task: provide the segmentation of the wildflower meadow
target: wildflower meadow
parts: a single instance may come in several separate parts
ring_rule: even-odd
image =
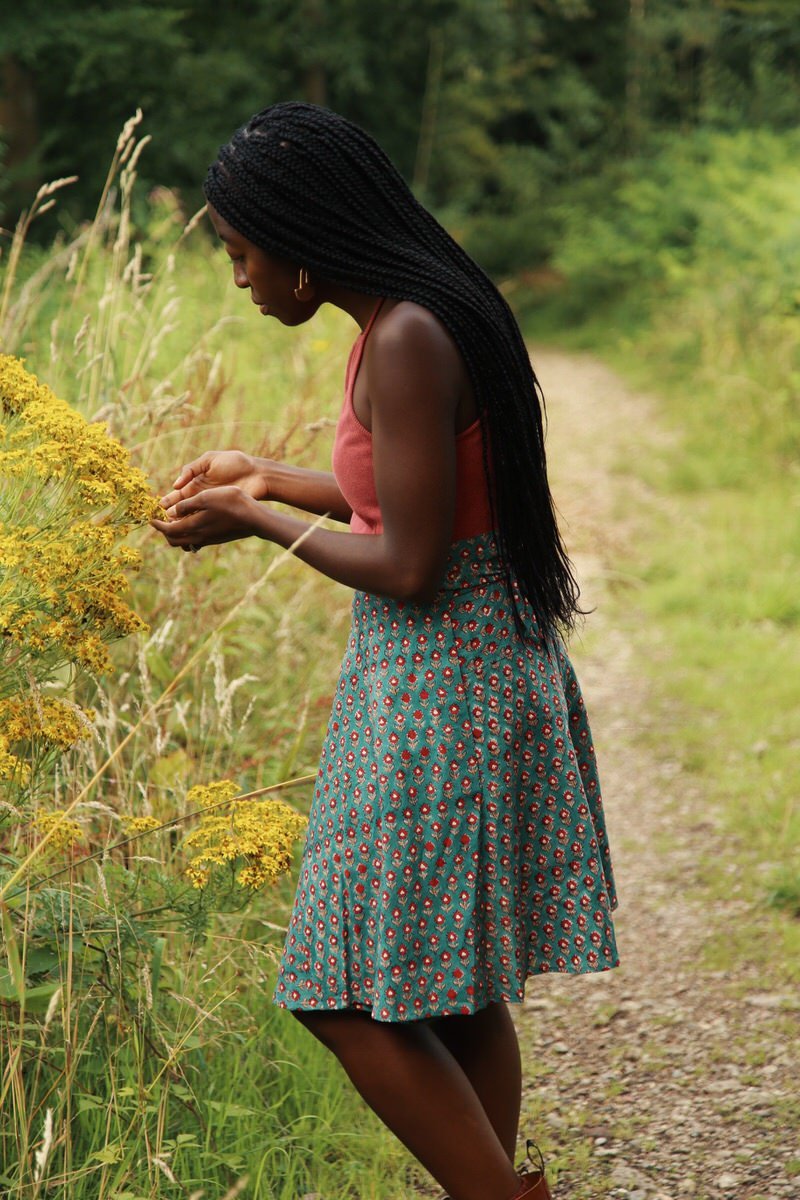
[[[141,183],[150,141],[138,112],[121,131],[92,219],[75,222],[63,200],[77,182],[72,174],[42,185],[12,230],[0,230],[0,1196],[15,1200],[299,1200],[432,1198],[441,1192],[356,1093],[332,1055],[270,997],[294,892],[319,747],[349,621],[350,592],[255,537],[190,554],[171,549],[148,524],[182,467],[206,450],[227,448],[327,469],[353,323],[327,308],[291,332],[263,319],[238,290],[195,196]],[[791,130],[676,130],[628,150],[552,206],[487,186],[486,225],[472,226],[472,250],[486,233],[487,262],[517,307],[537,363],[543,340],[563,348],[544,359],[555,430],[576,413],[553,458],[555,491],[580,502],[566,531],[603,591],[578,652],[595,658],[593,713],[606,711],[609,812],[617,805],[625,944],[619,993],[534,991],[525,1009],[523,1128],[539,1130],[556,1185],[578,1200],[613,1194],[795,1196],[800,1164],[796,1150],[797,965],[800,960],[800,812],[796,792],[798,605],[798,347],[796,134]],[[482,163],[487,149],[461,96],[470,72],[444,73]],[[759,87],[794,104],[786,84],[759,58]],[[553,239],[546,267],[526,275],[523,234],[532,254]],[[639,4],[637,20],[672,38],[671,27]],[[470,225],[457,205],[448,226],[469,236]],[[526,185],[539,197],[541,151]],[[575,168],[559,140],[552,154]]]
[[[355,1126],[338,1079],[311,1038],[270,1002],[272,970],[293,891],[291,877],[307,822],[304,813],[347,611],[346,594],[264,543],[208,548],[196,557],[171,550],[148,525],[183,461],[218,443],[313,464],[328,456],[338,374],[331,350],[347,336],[334,320],[316,322],[314,336],[269,341],[240,315],[221,254],[172,193],[137,194],[136,165],[147,144],[136,114],[120,136],[94,220],[44,250],[29,240],[31,227],[71,180],[45,185],[24,215],[0,268],[0,845],[0,909],[4,947],[0,974],[0,1192],[17,1200],[46,1196],[135,1200],[148,1196],[296,1196],[326,1173],[350,1172],[361,1189],[403,1170],[404,1157],[369,1113]],[[311,1120],[319,1121],[326,1147],[323,1164],[308,1160]]]

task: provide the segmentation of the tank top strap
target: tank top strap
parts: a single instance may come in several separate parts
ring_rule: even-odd
[[[386,297],[381,297],[376,304],[365,326],[352,345],[348,359],[345,376],[345,392],[348,397],[360,365],[363,350],[366,339],[383,304]]]

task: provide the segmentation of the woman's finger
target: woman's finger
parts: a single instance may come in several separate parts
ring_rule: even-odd
[[[183,466],[173,484],[173,489],[180,489],[186,486],[196,476],[202,474],[208,469],[210,457],[210,453],[205,453],[198,458]]]
[[[202,472],[196,471],[190,475],[181,475],[173,486],[173,488],[161,498],[162,507],[168,508],[172,506],[180,499],[193,494],[194,488],[193,484],[194,480],[202,476]],[[185,472],[189,468],[184,468]]]
[[[190,483],[179,489],[174,489],[161,498],[160,502],[163,508],[167,509],[171,509],[182,499],[187,499],[205,489],[205,485],[195,485],[191,480]]]
[[[203,544],[202,536],[195,530],[175,531],[169,523],[159,523],[164,527],[159,531],[163,533],[166,540],[170,546],[184,550],[190,550],[192,546],[199,546]]]
[[[153,528],[162,533],[171,544],[178,544],[181,540],[190,541],[198,535],[197,522],[185,518],[180,520],[164,521],[153,519],[150,523]]]
[[[174,518],[178,520],[203,510],[207,507],[205,492],[187,497],[184,497],[172,506],[172,511]]]

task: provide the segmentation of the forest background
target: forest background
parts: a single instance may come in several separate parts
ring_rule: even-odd
[[[192,216],[202,203],[200,184],[219,144],[256,109],[289,97],[327,104],[366,127],[392,156],[419,196],[503,287],[532,342],[594,352],[657,397],[659,417],[672,436],[659,459],[619,463],[659,499],[614,580],[609,603],[634,639],[661,706],[651,745],[698,781],[727,849],[696,864],[708,897],[729,895],[731,861],[745,914],[728,937],[708,944],[705,965],[731,972],[748,960],[775,989],[797,982],[800,904],[796,664],[800,659],[800,352],[800,13],[794,0],[402,0],[386,5],[338,0],[94,4],[21,0],[2,14],[0,53],[0,351],[14,354],[87,417],[104,419],[161,489],[183,461],[213,442],[325,465],[350,327],[328,314],[291,339],[271,332],[268,350],[246,328],[219,249]],[[138,536],[145,562],[131,601],[151,628],[114,646],[114,675],[60,680],[73,699],[97,710],[97,737],[59,758],[29,803],[60,808],[79,795],[80,841],[36,865],[42,876],[104,848],[102,883],[91,862],[5,907],[0,985],[7,1123],[0,1127],[0,1182],[16,1200],[52,1186],[71,1196],[186,1195],[194,1186],[231,1187],[246,1176],[254,1196],[402,1194],[410,1164],[365,1108],[354,1122],[350,1099],[327,1055],[264,1004],[293,891],[288,875],[267,895],[243,900],[231,879],[204,902],[176,887],[180,825],[192,826],[191,788],[231,778],[244,793],[312,772],[347,621],[345,593],[276,556],[231,546],[174,567],[146,532]],[[5,808],[0,816],[0,888],[20,870],[32,836]],[[556,1140],[548,1149],[577,1197],[594,1200],[595,1168]],[[138,852],[108,851],[127,812],[177,826],[154,833]],[[33,202],[37,189],[59,176],[77,179]],[[16,255],[11,233],[21,218],[27,237]],[[144,117],[118,142],[119,132],[139,107]],[[307,807],[307,789],[288,793],[301,811]]]
[[[199,197],[199,181],[232,123],[277,100],[299,96],[331,107],[366,127],[388,152],[426,203],[448,217],[489,271],[512,271],[548,263],[562,246],[568,213],[598,212],[625,179],[656,171],[654,162],[679,139],[695,138],[701,159],[713,152],[713,136],[749,129],[789,132],[798,117],[798,13],[793,0],[407,0],[372,7],[354,0],[250,0],[234,5],[189,0],[185,3],[23,3],[4,12],[0,41],[3,94],[0,121],[6,143],[2,188],[8,218],[27,204],[34,183],[65,174],[80,177],[59,211],[85,217],[100,193],[110,144],[135,107],[143,108],[152,142],[141,168],[145,181],[180,190],[190,209]],[[691,221],[684,221],[684,207],[662,194],[663,245],[667,251],[691,244]]]

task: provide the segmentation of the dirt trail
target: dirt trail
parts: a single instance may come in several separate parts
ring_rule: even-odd
[[[537,352],[534,361],[548,400],[551,477],[568,544],[589,605],[597,608],[571,650],[585,694],[596,744],[620,900],[616,921],[623,966],[602,976],[529,979],[525,1006],[512,1008],[522,1046],[526,1085],[521,1127],[523,1136],[539,1136],[561,1168],[556,1200],[681,1200],[775,1200],[800,1197],[800,1149],[797,1142],[799,1080],[797,1058],[800,998],[765,991],[755,969],[743,962],[735,975],[710,972],[701,963],[702,948],[711,932],[734,927],[742,915],[742,902],[704,895],[696,860],[719,835],[695,779],[682,777],[680,765],[652,751],[652,708],[629,632],[609,620],[605,598],[633,529],[628,514],[655,500],[617,467],[627,454],[659,453],[665,444],[648,397],[631,392],[612,372],[590,357]]]

